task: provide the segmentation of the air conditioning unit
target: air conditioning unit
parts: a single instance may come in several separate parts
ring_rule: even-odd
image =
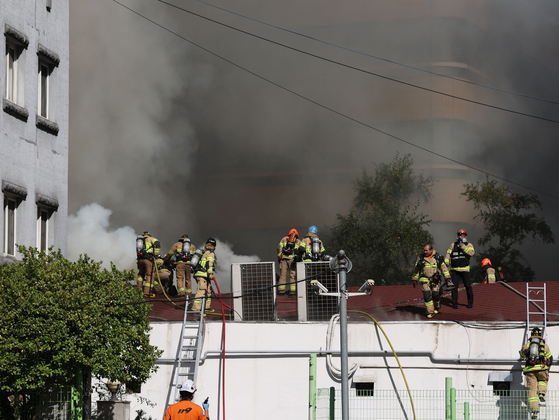
[[[234,321],[277,321],[276,298],[276,279],[275,264],[272,262],[256,262],[254,263],[233,263],[231,266],[231,288],[233,297],[234,315]]]
[[[303,282],[297,283],[298,293],[298,321],[329,321],[332,315],[339,313],[339,298],[336,296],[330,296],[316,295],[310,285],[311,278],[316,279],[332,293],[339,293],[339,279],[337,274],[330,270],[329,262],[301,262],[296,265],[297,271],[297,281],[307,278],[310,280]]]

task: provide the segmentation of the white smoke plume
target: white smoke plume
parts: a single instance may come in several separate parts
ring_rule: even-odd
[[[132,227],[126,226],[111,230],[109,220],[113,212],[96,203],[92,203],[81,207],[74,216],[70,214],[68,224],[68,259],[75,262],[82,255],[87,255],[95,261],[102,262],[101,267],[109,269],[112,261],[119,270],[136,269],[135,248],[135,241],[137,234]],[[222,293],[230,292],[231,272],[230,268],[232,263],[259,262],[260,258],[255,255],[236,255],[233,251],[233,245],[216,239],[217,243],[216,251],[217,261],[216,279]],[[168,247],[162,245],[161,254],[165,253]],[[193,281],[193,290],[196,290],[194,279]]]

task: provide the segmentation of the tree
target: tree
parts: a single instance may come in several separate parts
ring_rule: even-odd
[[[149,305],[131,303],[142,302],[141,293],[129,283],[134,277],[132,271],[118,271],[113,264],[111,270],[100,269],[100,264],[82,255],[76,263],[66,260],[59,251],[46,254],[33,248],[17,247],[23,256],[23,261],[0,266],[0,282],[3,286],[0,298],[0,397],[5,401],[9,395],[23,391],[30,391],[65,385],[73,381],[77,367],[99,378],[105,378],[126,383],[144,383],[156,369],[155,363],[161,352],[149,343]],[[8,418],[7,408],[4,403],[2,418]]]
[[[425,178],[421,175],[416,175],[412,168],[413,160],[409,155],[402,157],[397,155],[390,164],[380,164],[375,170],[374,176],[369,176],[364,169],[362,176],[354,181],[354,188],[357,192],[352,209],[348,215],[337,215],[337,223],[332,227],[327,243],[329,252],[334,255],[342,248],[352,261],[351,284],[357,284],[367,278],[374,278],[380,286],[383,279],[385,284],[396,284],[409,283],[412,269],[419,250],[427,242],[432,242],[433,238],[424,228],[431,222],[424,214],[418,211],[420,200],[427,201],[432,197],[430,190],[434,182],[432,177]]]
[[[480,263],[483,258],[489,258],[494,266],[498,266],[503,268],[508,281],[534,281],[535,273],[527,263],[521,251],[517,248],[523,244],[524,240],[529,238],[534,241],[541,240],[545,244],[553,244],[555,237],[550,227],[543,218],[529,211],[533,209],[543,210],[537,195],[530,193],[525,195],[514,192],[504,185],[499,185],[495,179],[491,181],[487,178],[485,182],[473,184],[464,184],[465,190],[461,195],[467,197],[467,201],[472,201],[478,213],[473,219],[483,224],[485,232],[479,240],[480,250],[476,252],[475,258],[478,263],[472,268],[474,278],[482,278]]]

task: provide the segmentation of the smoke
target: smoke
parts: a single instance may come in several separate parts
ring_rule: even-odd
[[[234,245],[237,252],[273,262],[278,241],[292,227],[304,230],[310,225],[329,226],[352,205],[351,181],[365,167],[392,160],[396,152],[411,153],[417,166],[456,182],[436,190],[436,210],[446,212],[435,232],[435,241],[445,247],[461,222],[473,224],[471,212],[464,212],[459,195],[463,183],[485,179],[484,173],[469,174],[465,182],[452,163],[331,112],[318,104],[456,160],[559,197],[559,190],[552,175],[558,146],[556,126],[547,123],[411,88],[329,63],[231,30],[155,1],[122,0],[123,4],[151,21],[110,0],[76,0],[71,3],[70,124],[70,214],[93,202],[113,210],[107,230],[129,225],[135,232],[149,230],[164,243],[171,244],[184,232],[196,241],[212,236]],[[244,0],[234,3],[214,2],[256,19],[363,52],[483,84],[546,98],[559,91],[556,17],[559,3],[546,1],[497,1],[489,3],[417,1],[411,10],[407,2],[383,0],[373,2],[295,1]],[[228,14],[197,2],[178,2],[182,7],[264,37],[356,67],[443,92],[552,119],[557,115],[556,106],[468,85],[391,64],[306,39]],[[539,256],[556,253],[558,247],[534,248],[534,264],[551,278],[553,259]],[[544,199],[544,218],[559,232],[558,204],[556,199]],[[280,85],[312,100],[307,101],[276,86]],[[204,50],[169,32],[166,28],[201,46]],[[449,170],[433,172],[433,164]],[[262,77],[241,70],[230,61]]]
[[[111,230],[109,220],[113,212],[96,203],[80,207],[75,215],[70,215],[68,221],[68,259],[76,262],[80,255],[86,255],[97,262],[102,262],[101,267],[109,269],[111,261],[119,270],[136,269],[135,242],[137,234],[131,226],[126,226]],[[216,239],[217,245],[216,250],[217,262],[216,279],[222,293],[230,292],[231,278],[231,263],[257,262],[261,260],[255,255],[236,255],[233,251],[233,245]],[[172,244],[162,244],[161,255],[165,254],[167,249],[170,249]],[[192,285],[195,291],[195,280]]]
[[[101,206],[97,202],[80,208],[75,215],[70,215],[68,219],[68,260],[75,261],[82,255],[87,255],[95,261],[102,262],[101,266],[110,270],[110,262],[114,263],[119,270],[135,269],[135,240],[137,235],[132,227],[126,226],[113,230],[109,229],[109,221],[112,211]]]

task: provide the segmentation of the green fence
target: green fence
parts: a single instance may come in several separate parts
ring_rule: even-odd
[[[527,390],[493,391],[456,390],[452,389],[452,393],[455,397],[453,405],[450,396],[447,403],[447,394],[444,390],[438,391],[427,391],[411,390],[411,401],[407,390],[396,391],[390,390],[359,391],[350,390],[349,397],[349,416],[351,420],[371,419],[380,420],[452,420],[524,420],[532,418],[527,406]],[[316,420],[338,420],[342,418],[341,391],[330,388],[317,389],[316,402]],[[539,420],[559,420],[559,403],[557,391],[548,391],[545,404],[540,404]]]

